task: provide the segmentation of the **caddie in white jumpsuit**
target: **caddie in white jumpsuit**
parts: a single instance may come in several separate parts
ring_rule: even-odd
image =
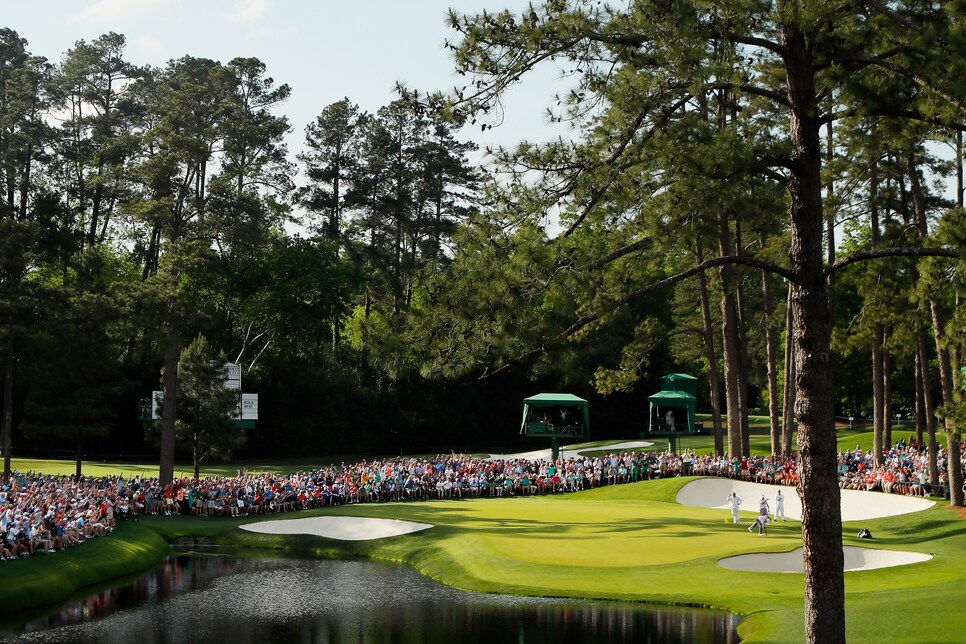
[[[735,492],[732,492],[726,501],[731,505],[732,518],[733,518],[732,522],[736,524],[739,523],[739,508],[742,502],[740,498],[738,498]]]

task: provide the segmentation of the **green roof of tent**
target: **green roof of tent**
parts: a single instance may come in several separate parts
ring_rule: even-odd
[[[522,434],[533,436],[554,436],[589,437],[589,409],[587,401],[572,394],[560,393],[541,393],[525,399],[521,430]],[[563,422],[556,422],[547,413],[540,419],[531,418],[531,410],[574,407],[579,409],[581,422],[579,426],[575,423]]]
[[[662,391],[648,397],[650,401],[695,401],[695,397],[683,391]]]
[[[697,388],[698,378],[687,374],[677,373],[664,375],[660,380],[662,391],[683,391],[695,397],[697,396]]]
[[[655,413],[655,409],[659,410],[663,407],[682,408],[686,410],[687,420],[687,431],[692,434],[695,430],[695,410],[696,398],[692,395],[684,391],[662,391],[648,397],[649,403],[649,432],[652,427],[652,423]]]
[[[587,406],[587,401],[572,394],[560,393],[541,393],[524,399],[524,403],[535,407],[560,405],[561,406]]]

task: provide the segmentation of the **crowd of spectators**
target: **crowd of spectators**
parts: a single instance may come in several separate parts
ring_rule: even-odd
[[[112,531],[115,520],[116,481],[112,478],[83,480],[65,476],[52,476],[12,473],[0,487],[0,560],[31,556],[40,553],[51,553]]]
[[[937,449],[937,477],[935,481],[930,481],[929,455],[926,446],[911,438],[909,441],[901,440],[890,449],[884,451],[882,462],[877,466],[872,455],[862,450],[860,446],[839,454],[838,462],[840,487],[847,489],[877,491],[917,496],[926,496],[931,495],[948,496],[947,467],[947,454],[941,447]]]
[[[452,454],[430,458],[394,458],[323,467],[289,475],[239,472],[234,477],[180,478],[162,487],[157,479],[143,476],[91,478],[13,473],[0,485],[0,560],[54,552],[113,531],[116,520],[136,520],[140,514],[231,516],[257,515],[357,503],[476,497],[504,497],[571,492],[603,486],[685,475],[714,476],[793,487],[798,480],[797,459],[784,456],[733,457],[709,455],[699,456],[687,449],[680,453],[626,451],[598,456],[573,456],[566,458],[486,458]],[[839,454],[840,485],[844,488],[913,495],[949,495],[945,477],[946,453],[940,448],[937,461],[940,471],[939,485],[929,486],[927,448],[912,440],[899,442],[886,452],[879,467],[859,448]]]

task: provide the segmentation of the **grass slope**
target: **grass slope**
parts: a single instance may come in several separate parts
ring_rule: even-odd
[[[48,555],[38,554],[30,558],[0,563],[0,604],[3,613],[12,613],[41,606],[64,602],[80,591],[108,580],[121,578],[141,572],[152,566],[170,551],[170,545],[155,531],[136,524],[120,524],[111,537],[99,537],[71,549]]]

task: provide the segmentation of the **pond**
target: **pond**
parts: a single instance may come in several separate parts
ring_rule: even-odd
[[[155,569],[124,586],[107,589],[24,623],[0,625],[0,641],[25,642],[152,644],[199,642],[240,644],[283,643],[434,643],[456,641],[466,644],[502,642],[563,644],[591,641],[665,643],[736,643],[737,616],[713,611],[658,607],[627,603],[542,599],[472,593],[439,584],[402,565],[347,561],[250,558],[220,555],[182,554],[169,557]]]

